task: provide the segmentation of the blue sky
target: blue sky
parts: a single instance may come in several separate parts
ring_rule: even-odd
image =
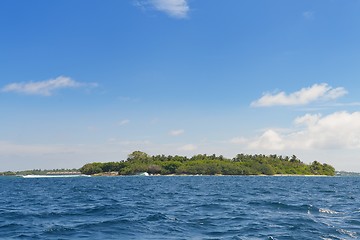
[[[0,171],[40,168],[65,168],[80,167],[87,162],[123,160],[135,149],[151,154],[192,155],[200,153],[217,154],[232,157],[238,153],[295,155],[305,162],[317,161],[330,163],[339,170],[360,171],[360,0],[306,0],[298,1],[278,0],[224,1],[206,0],[107,0],[48,1],[2,0],[0,7]]]

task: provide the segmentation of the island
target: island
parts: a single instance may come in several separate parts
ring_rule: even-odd
[[[13,171],[0,172],[0,176],[48,175],[75,175],[110,176],[133,175],[279,175],[336,176],[349,176],[343,172],[336,172],[333,166],[325,163],[323,164],[317,161],[306,164],[299,160],[295,155],[290,156],[255,154],[238,154],[233,158],[229,159],[222,156],[202,154],[195,155],[191,157],[182,156],[160,155],[151,156],[144,152],[140,151],[135,151],[129,155],[127,159],[116,162],[99,162],[87,163],[79,169],[59,169],[45,170],[37,169],[12,172]]]
[[[226,158],[222,156],[199,154],[192,157],[180,156],[176,155],[172,156],[159,155],[151,156],[144,152],[139,151],[135,151],[129,155],[127,159],[117,162],[99,162],[87,163],[79,169],[82,174],[91,175],[138,175],[142,173],[146,173],[150,175],[318,175],[335,176],[335,169],[331,165],[314,161],[310,164],[306,164],[301,161],[294,155],[290,157],[273,154],[269,155],[257,154],[253,155],[247,154],[238,154],[232,159]]]

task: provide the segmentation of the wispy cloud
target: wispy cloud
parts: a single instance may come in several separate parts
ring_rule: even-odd
[[[174,136],[179,136],[183,134],[184,134],[185,131],[183,129],[179,129],[177,130],[173,130],[169,132],[169,135]]]
[[[125,146],[142,146],[151,144],[152,143],[148,140],[134,141],[126,140],[124,141],[118,141],[117,144]]]
[[[228,142],[232,144],[243,144],[247,142],[246,138],[240,137],[235,137],[231,139],[228,141]]]
[[[186,18],[190,9],[189,5],[187,0],[135,0],[135,5],[143,9],[147,9],[149,7],[153,8],[157,10],[165,13],[172,17],[179,18]]]
[[[193,144],[187,144],[185,145],[184,145],[178,148],[178,150],[188,152],[195,151],[197,148],[197,146]]]
[[[126,119],[119,121],[118,124],[119,126],[123,126],[129,124],[130,122],[130,120]]]
[[[330,105],[330,106],[337,107],[352,106],[360,106],[360,102],[351,102],[347,103],[335,103]]]
[[[311,11],[306,11],[302,13],[303,17],[307,20],[310,20],[314,18],[315,12]]]
[[[347,94],[347,91],[342,87],[334,88],[325,83],[320,84],[314,84],[313,86],[306,88],[302,88],[301,90],[288,94],[284,92],[280,92],[275,94],[267,93],[263,94],[261,98],[251,103],[251,106],[256,107],[282,106],[306,105],[312,102],[318,101],[322,101],[333,100],[338,98]]]
[[[142,100],[140,98],[136,98],[125,96],[121,96],[117,98],[121,101],[128,102],[138,102]]]
[[[3,92],[14,92],[32,95],[36,95],[49,96],[53,95],[56,90],[68,88],[91,87],[95,87],[98,85],[95,83],[84,83],[78,82],[68,77],[60,76],[56,78],[43,81],[34,82],[30,82],[12,83],[5,86],[0,90]]]
[[[351,113],[342,111],[323,116],[319,114],[308,114],[298,117],[294,121],[294,128],[286,130],[274,129],[267,129],[258,137],[251,139],[243,139],[238,143],[245,145],[250,149],[261,150],[277,150],[300,149],[306,150],[317,149],[360,149],[360,112],[355,112]]]

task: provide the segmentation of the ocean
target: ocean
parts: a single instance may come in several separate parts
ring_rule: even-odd
[[[284,177],[272,176],[131,176],[125,177],[57,178],[37,178],[28,179],[12,177],[0,177],[0,239],[158,239],[263,239],[267,240],[278,239],[360,239],[360,177],[314,177],[288,176]]]

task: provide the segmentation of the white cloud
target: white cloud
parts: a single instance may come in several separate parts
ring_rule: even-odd
[[[89,83],[91,84],[77,82],[71,78],[63,76],[60,76],[56,78],[43,81],[33,82],[23,83],[25,82],[19,83],[12,83],[5,86],[0,90],[3,92],[15,92],[33,95],[52,96],[55,90],[67,88],[90,87],[95,87],[98,85],[95,83]]]
[[[334,88],[325,83],[320,84],[314,84],[313,86],[306,88],[302,88],[301,90],[288,94],[282,92],[275,94],[266,93],[259,99],[251,103],[251,106],[256,107],[266,107],[279,105],[286,106],[301,105],[305,105],[317,101],[324,101],[333,100],[338,98],[347,94],[347,91],[342,87]]]
[[[159,11],[164,12],[170,16],[172,17],[179,18],[186,18],[190,9],[187,0],[137,0],[136,2],[135,0],[135,5],[143,9],[146,9],[149,5]]]
[[[184,151],[188,152],[193,151],[197,149],[197,146],[193,144],[187,144],[183,146],[182,145],[179,149],[178,147],[178,150],[183,151]]]
[[[274,130],[270,129],[266,131],[255,141],[249,143],[249,148],[254,149],[261,148],[263,149],[280,150],[284,148],[284,142],[282,136],[277,132]]]
[[[317,123],[321,117],[321,115],[319,114],[306,114],[306,115],[299,117],[297,117],[294,121],[295,124],[299,125],[303,124],[304,125],[309,126],[313,125]]]
[[[126,119],[119,121],[118,124],[119,126],[123,126],[129,124],[130,122],[130,120]]]
[[[343,111],[341,112],[337,112],[323,117],[318,114],[309,114],[299,117],[294,120],[294,129],[285,132],[273,129],[268,129],[260,136],[255,139],[247,140],[246,144],[250,149],[267,150],[275,150],[298,149],[308,150],[315,149],[360,149],[360,112],[355,112],[351,113]]]
[[[169,135],[174,136],[179,136],[183,134],[184,134],[185,131],[183,129],[179,129],[177,130],[173,130],[169,132]]]

